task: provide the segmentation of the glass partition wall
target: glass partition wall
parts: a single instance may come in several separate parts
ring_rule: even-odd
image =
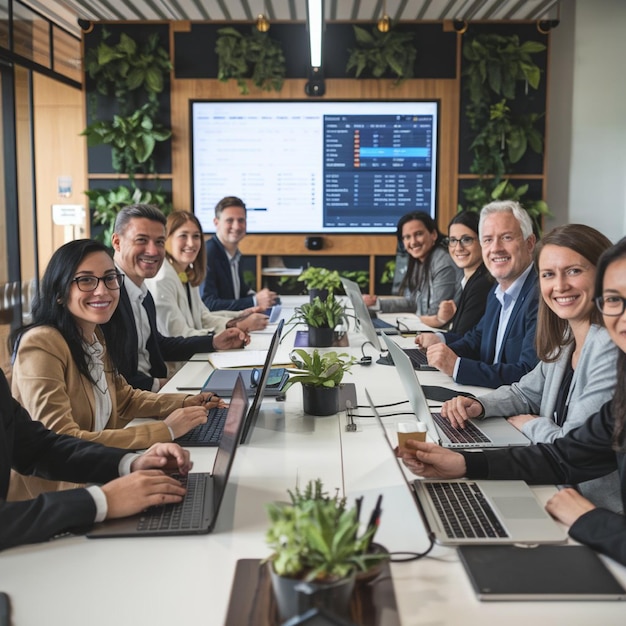
[[[52,204],[59,203],[86,204],[82,191],[86,179],[85,150],[78,135],[84,120],[80,78],[80,42],[16,0],[0,0],[0,147],[0,190],[3,206],[0,212],[0,366],[10,379],[10,332],[29,320],[31,302],[40,275],[53,251],[67,239],[85,235],[82,229],[68,231],[52,222]],[[58,180],[74,180],[73,197],[60,199]]]

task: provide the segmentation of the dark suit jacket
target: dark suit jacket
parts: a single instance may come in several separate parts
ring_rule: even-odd
[[[165,337],[157,331],[156,310],[153,298],[149,292],[143,300],[143,305],[147,313],[151,332],[147,344],[151,365],[150,376],[138,371],[138,337],[132,307],[126,290],[123,285],[120,291],[119,313],[125,327],[126,340],[127,345],[125,350],[117,350],[120,354],[115,364],[120,374],[134,387],[146,390],[152,390],[153,378],[167,378],[167,369],[165,361],[185,361],[190,359],[193,354],[200,352],[213,352],[213,335],[187,337]],[[105,337],[106,343],[110,345],[115,341],[112,324],[119,323],[113,319],[102,326]]]
[[[201,297],[206,306],[212,311],[223,310],[242,310],[254,306],[253,295],[249,294],[252,288],[244,282],[243,271],[240,263],[239,270],[239,276],[240,288],[239,293],[235,294],[229,261],[225,249],[216,235],[206,242],[207,268],[206,276],[201,289]]]
[[[452,320],[450,332],[463,335],[477,325],[485,312],[486,305],[489,292],[494,285],[494,279],[488,271],[483,262],[472,275],[463,289],[457,306],[457,310]]]
[[[6,502],[11,467],[25,475],[34,474],[45,478],[79,482],[104,483],[117,477],[119,462],[128,451],[109,447],[54,433],[30,418],[27,412],[11,395],[4,373],[0,369],[0,549],[22,544],[43,541],[59,533],[89,527],[95,519],[96,509],[92,496],[84,489],[74,489],[66,491],[45,493],[32,500],[13,502]]]
[[[537,275],[533,267],[523,285],[512,312],[503,339],[500,361],[494,365],[496,337],[501,306],[495,295],[495,286],[489,293],[485,313],[478,324],[463,336],[452,333],[444,335],[446,343],[461,359],[456,378],[457,383],[495,388],[517,382],[525,374],[535,367],[538,361],[534,345],[537,317],[538,298]]]
[[[462,453],[466,460],[468,478],[521,479],[531,484],[574,484],[605,476],[617,469],[620,479],[622,502],[626,510],[626,455],[623,442],[619,451],[613,449],[614,418],[610,401],[580,426],[552,443],[487,451],[480,453]],[[599,507],[580,516],[569,529],[570,536],[626,565],[626,517],[622,514]]]

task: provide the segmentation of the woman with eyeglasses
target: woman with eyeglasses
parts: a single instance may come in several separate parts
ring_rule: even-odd
[[[573,488],[560,489],[545,505],[551,515],[569,527],[569,535],[574,539],[626,565],[626,518],[623,512],[626,507],[626,387],[621,384],[616,386],[614,396],[580,426],[553,442],[525,447],[477,452],[454,452],[429,443],[410,441],[403,454],[403,461],[413,472],[421,476],[447,479],[460,477],[498,479],[522,479],[531,484],[575,484],[601,477],[616,471],[620,479],[621,506],[619,511],[599,506]],[[595,302],[608,333],[618,349],[616,372],[617,380],[624,381],[626,374],[626,237],[604,253],[597,263],[595,286]]]
[[[440,303],[445,300],[458,299],[460,292],[460,283],[461,273],[452,260],[448,252],[441,244],[442,239],[435,222],[427,213],[418,211],[406,214],[398,221],[396,234],[398,239],[404,246],[408,255],[408,267],[399,289],[399,296],[381,299],[376,296],[365,295],[364,300],[367,306],[385,312],[414,312],[424,324],[438,328],[443,324],[436,318]]]
[[[480,320],[484,313],[488,294],[493,285],[493,279],[483,263],[481,247],[478,234],[479,214],[471,211],[464,211],[459,213],[450,221],[448,229],[448,236],[444,241],[454,262],[463,272],[461,283],[462,291],[457,305],[454,300],[446,300],[441,302],[436,316],[439,327],[447,327],[451,331],[459,334],[463,334],[473,328]],[[415,343],[421,343],[417,340],[423,337],[418,335]]]
[[[157,442],[168,442],[207,420],[207,408],[219,405],[220,399],[209,392],[192,396],[181,394],[158,394],[134,389],[113,369],[113,352],[125,350],[124,328],[116,324],[117,339],[105,346],[99,325],[115,318],[123,276],[118,272],[108,251],[101,243],[86,239],[68,242],[54,253],[42,278],[39,294],[35,297],[32,308],[32,323],[14,333],[13,395],[34,418],[56,432],[126,449],[144,449]],[[45,491],[67,488],[73,485],[49,482],[38,478],[13,475],[9,498],[24,499]],[[126,424],[136,417],[154,417],[162,419],[127,428]]]
[[[534,443],[552,442],[583,423],[613,396],[616,383],[617,348],[602,323],[602,318],[594,302],[594,290],[598,260],[603,252],[611,247],[611,242],[597,230],[585,225],[572,224],[556,228],[542,238],[536,248],[535,263],[539,277],[540,298],[535,344],[540,363],[516,383],[501,387],[477,398],[457,397],[445,403],[441,412],[455,426],[462,427],[468,418],[503,416]],[[581,485],[581,491],[603,504],[616,505],[616,479],[603,480]]]
[[[159,332],[166,336],[179,336],[188,337],[202,335],[208,332],[220,332],[227,328],[236,327],[247,332],[266,328],[269,317],[262,313],[260,307],[255,307],[242,311],[210,311],[202,301],[199,291],[199,285],[203,283],[207,269],[206,254],[201,225],[197,217],[193,214],[186,211],[174,211],[168,216],[166,225],[165,260],[156,276],[145,281],[154,299],[157,313],[157,324]]]

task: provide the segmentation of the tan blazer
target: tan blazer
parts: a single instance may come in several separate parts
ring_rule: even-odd
[[[95,404],[92,383],[80,374],[72,358],[69,348],[62,335],[55,328],[42,326],[31,329],[21,337],[13,369],[12,380],[12,394],[28,411],[33,419],[41,421],[44,425],[55,432],[130,450],[144,449],[157,442],[171,442],[170,431],[163,422],[149,422],[127,428],[123,428],[133,419],[139,417],[165,418],[174,410],[183,406],[186,394],[157,394],[136,389],[130,386],[123,377],[114,373],[110,363],[105,362],[106,376],[112,403],[111,415],[105,430],[94,432]],[[65,489],[77,486],[71,483],[59,483],[13,473],[8,499],[24,499],[33,497],[44,491]],[[99,332],[99,341],[104,342]]]

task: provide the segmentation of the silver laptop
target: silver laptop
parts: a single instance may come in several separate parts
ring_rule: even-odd
[[[447,419],[435,412],[431,412],[426,397],[410,360],[401,348],[390,337],[383,338],[396,367],[398,374],[409,400],[410,405],[418,420],[426,424],[429,436],[433,441],[446,448],[482,448],[520,446],[525,446],[531,443],[528,438],[505,419],[500,417],[492,417],[479,420],[469,420],[463,429],[454,428]]]
[[[517,480],[498,481],[462,479],[448,480],[417,479],[409,482],[378,412],[367,390],[365,390],[367,399],[394,458],[409,489],[414,496],[417,507],[429,537],[441,545],[455,546],[477,544],[527,544],[564,543],[567,539],[567,532],[550,517],[525,481]]]
[[[378,334],[364,301],[359,287],[355,282],[344,277],[341,277],[341,282],[354,310],[360,332],[364,335],[367,341],[371,343],[374,348],[380,352],[386,351],[385,347],[380,341],[379,334],[400,334],[396,328],[392,327],[380,329]]]
[[[215,459],[212,473],[191,473],[182,481],[186,483],[187,491],[182,503],[151,507],[139,514],[125,518],[109,520],[94,525],[93,529],[87,533],[87,537],[93,538],[164,536],[173,536],[209,533],[214,528],[227,485],[248,405],[248,397],[240,375],[236,382],[230,402],[226,421]]]

